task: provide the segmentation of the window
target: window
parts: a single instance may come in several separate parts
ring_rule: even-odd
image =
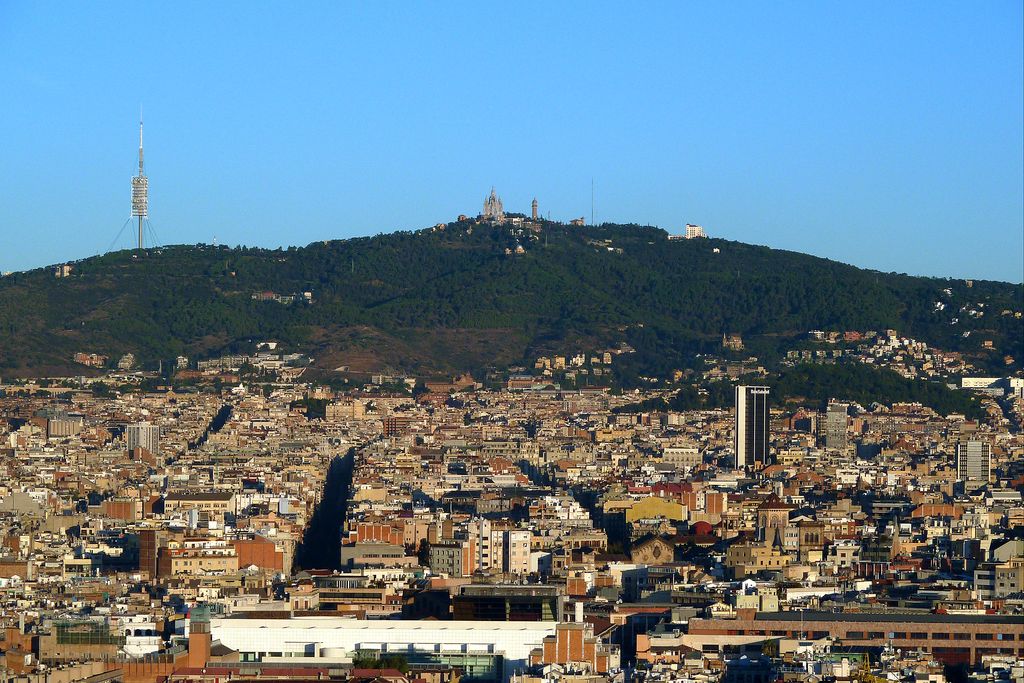
[[[949,634],[942,632],[933,632],[931,636],[932,640],[949,640]]]
[[[989,633],[978,633],[974,635],[976,640],[993,640],[993,634]]]
[[[911,638],[916,639],[927,640],[928,636],[927,632],[912,632],[910,635]]]
[[[966,632],[955,632],[953,635],[954,640],[971,640],[971,634]]]
[[[846,637],[850,639],[864,639],[864,632],[860,631],[848,631]],[[776,635],[774,631],[772,635]]]

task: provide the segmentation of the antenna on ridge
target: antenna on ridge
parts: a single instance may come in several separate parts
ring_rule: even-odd
[[[148,215],[148,179],[144,173],[143,132],[142,110],[140,104],[139,141],[139,149],[138,153],[139,163],[139,170],[138,175],[132,178],[132,208],[131,215],[138,218],[138,237],[137,246],[139,250],[143,249],[144,241],[143,224]]]
[[[142,107],[140,104],[139,136],[139,175],[144,176],[143,151],[143,116]]]

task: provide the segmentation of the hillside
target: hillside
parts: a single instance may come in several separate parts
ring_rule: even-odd
[[[623,363],[622,372],[660,374],[693,364],[695,353],[717,351],[722,332],[739,332],[766,359],[808,329],[855,330],[892,328],[943,349],[964,351],[976,364],[1002,373],[1019,367],[1024,354],[1024,322],[1011,313],[1022,310],[1023,286],[993,282],[934,279],[874,272],[807,255],[722,240],[668,240],[665,231],[647,227],[614,225],[580,228],[546,222],[539,234],[468,222],[412,233],[404,232],[276,250],[198,245],[118,252],[75,262],[69,277],[56,278],[51,268],[0,277],[0,376],[84,371],[69,360],[76,350],[116,356],[130,350],[148,367],[182,354],[195,358],[249,349],[255,340],[276,339],[314,356],[319,367],[440,373],[520,363],[541,352],[587,350],[626,341],[638,350]],[[253,299],[259,292],[298,296],[293,304]],[[302,292],[311,292],[312,302],[302,302]],[[987,339],[995,349],[981,348]]]
[[[803,406],[823,411],[831,399],[850,401],[869,407],[875,402],[890,403],[918,403],[932,408],[941,414],[961,413],[972,419],[984,418],[985,410],[974,394],[948,388],[945,384],[905,378],[890,370],[876,368],[860,363],[842,363],[833,365],[804,364],[784,369],[778,374],[759,379],[757,383],[769,386],[775,399],[793,406]],[[726,381],[708,382],[699,390],[694,385],[684,385],[676,392],[666,397],[655,397],[614,409],[614,413],[629,413],[672,410],[677,411],[704,409],[729,408],[734,404],[733,383]]]

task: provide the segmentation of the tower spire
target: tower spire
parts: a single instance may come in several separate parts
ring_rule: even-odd
[[[144,167],[143,144],[143,119],[141,105],[140,108],[139,140],[139,175],[140,177],[144,175]]]

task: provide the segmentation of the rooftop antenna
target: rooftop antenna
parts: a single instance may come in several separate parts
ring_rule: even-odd
[[[591,225],[595,225],[594,216],[595,199],[594,184],[594,179],[592,176],[591,209]]]
[[[139,168],[138,175],[132,178],[132,207],[131,216],[138,218],[138,239],[137,246],[140,252],[143,248],[143,222],[148,216],[148,179],[145,174],[144,169],[143,138],[143,131],[142,110],[140,105],[139,144]]]

